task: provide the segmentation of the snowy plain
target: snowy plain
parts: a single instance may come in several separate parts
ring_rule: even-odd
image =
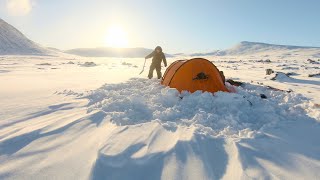
[[[143,65],[143,59],[135,58],[86,58],[74,56],[0,56],[0,179],[320,179],[320,76],[307,77],[320,72],[320,61],[316,59],[315,63],[308,62],[306,57],[283,58],[275,57],[266,57],[262,56],[207,56],[229,79],[245,82],[245,87],[236,87],[237,93],[225,93],[219,92],[214,94],[197,92],[192,94],[186,92],[179,94],[176,90],[161,86],[159,81],[155,79],[150,80],[146,79],[148,66],[142,75],[138,75]],[[280,75],[274,80],[270,80],[276,74],[264,75],[268,67],[276,72],[293,73],[290,77]],[[191,57],[168,58],[169,64],[178,59],[187,59]],[[267,88],[269,85],[286,91],[278,91]],[[260,94],[266,95],[268,99],[261,99]]]

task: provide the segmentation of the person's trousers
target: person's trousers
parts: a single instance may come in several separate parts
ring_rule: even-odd
[[[160,79],[162,77],[161,70],[161,65],[159,65],[151,64],[149,71],[148,77],[150,80],[153,76],[153,71],[156,70],[158,79]]]

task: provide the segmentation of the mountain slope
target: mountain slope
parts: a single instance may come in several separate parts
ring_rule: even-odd
[[[253,42],[244,41],[231,48],[224,51],[225,54],[230,55],[246,55],[250,54],[274,52],[282,53],[307,52],[316,52],[320,53],[320,48],[318,47],[309,47],[297,46],[283,45],[279,45],[263,43]]]
[[[22,34],[21,32],[11,25],[4,21],[4,20],[0,19],[0,55],[43,55],[48,53],[49,51],[35,43]]]
[[[191,56],[237,56],[256,55],[263,56],[268,57],[266,56],[288,57],[294,57],[307,56],[311,58],[320,58],[320,47],[307,47],[299,46],[281,45],[269,44],[265,43],[253,42],[244,41],[228,49],[224,50],[216,50],[211,52],[205,53],[201,53],[191,54]]]

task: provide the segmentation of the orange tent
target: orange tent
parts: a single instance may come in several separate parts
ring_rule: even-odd
[[[168,86],[172,88],[176,88],[180,92],[184,90],[188,91],[192,93],[198,90],[200,90],[214,93],[215,92],[220,91],[229,92],[225,86],[223,81],[224,81],[219,71],[215,65],[211,62],[205,59],[201,58],[195,58],[188,60],[179,60],[172,63],[167,69],[162,79],[161,84]]]

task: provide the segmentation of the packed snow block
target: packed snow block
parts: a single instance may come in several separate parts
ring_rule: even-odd
[[[192,93],[199,90],[213,93],[218,91],[229,92],[224,83],[224,75],[218,69],[214,64],[206,59],[200,58],[195,58],[188,60],[179,60],[172,63],[167,69],[163,77],[161,84],[172,88],[176,88],[180,92],[184,91],[188,91]]]

